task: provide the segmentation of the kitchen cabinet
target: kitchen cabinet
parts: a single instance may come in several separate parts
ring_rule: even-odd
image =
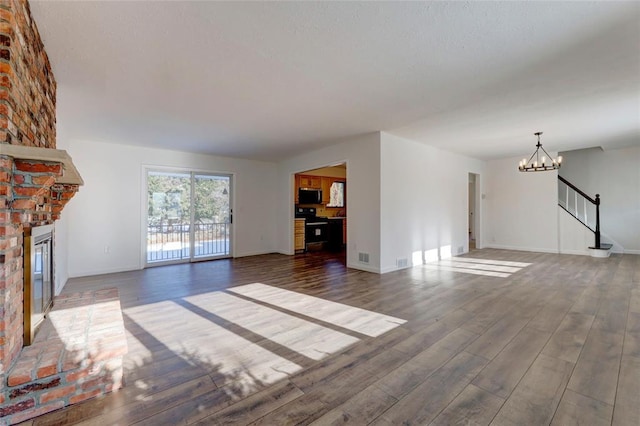
[[[294,251],[305,251],[305,219],[294,219]]]
[[[344,217],[342,223],[343,221],[343,237],[342,239],[343,245],[346,245],[347,241],[347,221],[346,217]]]
[[[302,188],[318,189],[322,189],[322,178],[319,176],[299,175],[299,187]]]
[[[343,244],[343,218],[329,218],[328,230],[327,245],[327,249],[330,251],[337,252],[342,250]]]
[[[331,177],[321,177],[322,200],[322,205],[328,205],[330,201],[330,194],[331,186],[333,183],[335,179]]]

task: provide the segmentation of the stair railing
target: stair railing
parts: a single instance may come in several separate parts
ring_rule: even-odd
[[[595,244],[594,248],[601,249],[600,216],[600,195],[596,193],[595,200],[560,175],[558,177],[558,205],[579,221],[594,233],[595,237]]]

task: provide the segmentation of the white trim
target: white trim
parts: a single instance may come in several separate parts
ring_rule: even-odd
[[[584,255],[589,256],[590,254],[588,250],[583,251],[577,250],[563,250],[558,253],[560,254],[579,255]]]
[[[407,265],[409,266],[401,267],[397,267],[397,266],[382,268],[380,272],[378,273],[383,274],[396,271],[413,268],[413,267],[417,265]]]
[[[377,274],[381,274],[382,273],[378,268],[372,267],[362,264],[355,264],[347,263],[346,267],[350,268],[360,270]]]
[[[549,253],[556,254],[560,254],[557,249],[539,248],[523,247],[517,246],[513,246],[494,244],[488,244],[483,247],[484,248],[503,249],[508,250],[521,251],[534,252]]]

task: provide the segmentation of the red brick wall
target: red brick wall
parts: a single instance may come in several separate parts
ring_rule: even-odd
[[[19,0],[0,0],[0,141],[10,144],[56,148],[56,82],[46,53],[35,23],[31,17],[28,2]]]
[[[56,84],[49,61],[35,23],[31,17],[28,2],[21,0],[0,0],[0,143],[51,148],[56,147],[56,127],[55,104]],[[23,274],[22,232],[24,226],[49,223],[53,220],[50,186],[61,171],[61,165],[56,163],[44,163],[40,165],[0,155],[0,381],[4,385],[7,371],[21,349],[23,342],[22,296]]]

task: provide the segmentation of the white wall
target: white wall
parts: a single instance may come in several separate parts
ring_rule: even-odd
[[[64,144],[81,174],[86,183],[62,211],[63,220],[59,228],[67,237],[58,239],[59,262],[64,262],[66,256],[66,265],[59,265],[59,271],[66,270],[69,277],[82,276],[120,271],[140,269],[144,266],[142,220],[144,213],[143,166],[173,167],[182,169],[233,174],[234,184],[233,190],[234,218],[233,255],[237,257],[276,251],[275,204],[277,165],[273,163],[228,158],[165,150],[83,141],[73,141]],[[107,245],[110,252],[104,253]]]
[[[60,219],[55,222],[54,227],[54,291],[55,295],[59,295],[67,281],[68,277],[68,255],[67,251],[69,246],[68,239],[67,215],[63,214]]]
[[[614,243],[614,249],[618,246],[618,250],[622,250],[626,253],[640,254],[640,146],[612,150],[590,149],[572,151],[563,153],[563,164],[559,174],[594,198],[597,193],[601,196],[601,206],[600,211],[602,240]],[[592,240],[589,245],[593,244]]]
[[[562,208],[558,205],[558,222],[559,234],[558,236],[559,252],[565,254],[590,255],[589,247],[594,245],[594,233]]]
[[[334,145],[300,155],[279,163],[278,182],[278,211],[277,215],[278,233],[277,247],[279,252],[286,254],[293,254],[293,219],[294,215],[293,182],[293,175],[299,172],[345,162],[347,163],[347,267],[376,272],[380,272],[380,133],[372,133],[340,141]],[[369,264],[358,262],[358,252],[369,253]]]
[[[517,168],[521,157],[487,161],[486,169],[484,232],[484,246],[488,247],[543,252],[558,252],[557,172],[553,171],[522,173]]]
[[[413,141],[382,132],[381,140],[381,271],[385,272],[398,269],[397,259],[407,258],[409,266],[431,260],[431,256],[440,250],[439,256],[446,257],[468,251],[468,210],[469,172],[479,174],[481,182],[484,171],[484,162],[438,149]]]
[[[68,250],[69,246],[68,241],[68,216],[67,209],[65,209],[58,220],[54,224],[54,289],[55,295],[59,295],[68,279]],[[57,142],[56,149],[68,150],[68,143],[63,140]]]
[[[340,167],[325,167],[304,172],[305,175],[331,177],[346,178],[346,168]]]

